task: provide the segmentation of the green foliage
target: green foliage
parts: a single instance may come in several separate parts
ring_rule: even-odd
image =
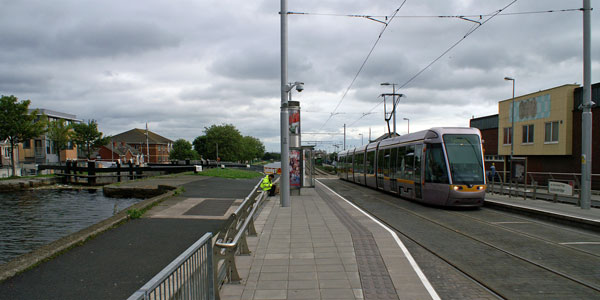
[[[15,176],[15,167],[13,163],[14,149],[18,144],[39,136],[45,133],[46,123],[44,115],[38,117],[38,110],[34,110],[31,114],[27,111],[31,100],[26,100],[19,102],[15,96],[1,96],[0,101],[0,140],[7,140],[11,146],[10,151],[11,159],[12,175]]]
[[[214,160],[217,159],[217,146],[219,158],[223,161],[238,161],[251,160],[260,157],[264,151],[264,145],[256,138],[248,136],[244,137],[232,124],[225,124],[223,125],[213,125],[209,127],[205,127],[204,135],[196,138],[193,143],[194,149],[205,158]]]
[[[280,153],[270,152],[266,152],[262,157],[263,161],[264,160],[270,161],[268,160],[280,161],[281,159],[281,155]]]
[[[223,169],[217,168],[213,168],[209,169],[206,169],[198,173],[198,175],[205,176],[219,177],[223,178],[242,179],[249,179],[253,178],[262,177],[263,175],[259,172],[227,168]]]
[[[261,158],[265,152],[265,148],[261,141],[254,137],[248,136],[244,136],[242,139],[242,147],[241,160],[253,161],[255,159]]]
[[[103,133],[98,131],[97,122],[94,120],[90,120],[86,123],[77,123],[72,125],[73,129],[71,133],[71,140],[84,150],[88,159],[90,158],[91,152],[110,142],[110,137],[102,137]]]
[[[194,160],[198,159],[199,155],[196,151],[192,149],[192,144],[187,141],[183,139],[179,139],[174,142],[173,147],[169,154],[169,158],[172,159],[182,160],[189,159]]]
[[[48,128],[47,135],[49,139],[54,142],[58,150],[65,150],[71,140],[70,130],[73,126],[65,124],[65,120],[61,119],[60,120],[52,121],[48,122]]]
[[[127,215],[128,215],[130,219],[136,219],[141,217],[144,213],[144,212],[138,209],[131,209],[127,210]]]

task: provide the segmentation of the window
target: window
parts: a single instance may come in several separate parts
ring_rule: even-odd
[[[31,140],[27,139],[29,140],[24,141],[23,144],[23,148],[26,149],[30,149],[31,147]]]
[[[525,125],[523,126],[523,130],[522,143],[526,144],[530,144],[534,142],[534,125],[532,124],[528,125]]]
[[[553,121],[555,122],[551,122],[545,123],[545,143],[557,143],[558,141],[559,126],[559,122],[557,121]]]
[[[512,127],[508,127],[504,128],[504,139],[503,143],[504,145],[508,145],[512,143]]]

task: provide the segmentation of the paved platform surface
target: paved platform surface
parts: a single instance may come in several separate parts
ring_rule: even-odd
[[[411,263],[412,259],[391,233],[351,205],[320,184],[314,189],[302,189],[300,196],[291,196],[291,207],[280,207],[278,196],[269,198],[255,223],[257,228],[258,236],[248,238],[252,254],[248,256],[237,256],[236,261],[243,281],[239,284],[225,284],[221,291],[221,299],[426,299],[438,297],[432,289],[428,289],[428,283],[416,265]]]
[[[600,208],[593,207],[589,209],[583,209],[579,206],[565,203],[557,203],[545,200],[534,200],[530,198],[524,199],[521,197],[510,197],[506,195],[495,194],[487,193],[485,200],[485,205],[489,205],[497,207],[503,207],[514,211],[517,210],[523,213],[556,221],[564,221],[576,226],[581,226],[587,229],[596,231],[600,231]]]

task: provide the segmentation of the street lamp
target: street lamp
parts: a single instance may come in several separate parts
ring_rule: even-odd
[[[511,143],[510,165],[511,176],[510,181],[511,190],[512,188],[512,182],[513,172],[514,163],[513,165],[514,145],[514,135],[515,131],[514,129],[515,117],[514,113],[515,105],[515,79],[510,77],[505,77],[504,80],[508,81],[512,81],[513,87],[511,115],[511,121],[512,121],[510,133]],[[509,198],[511,194],[512,193],[509,193]]]
[[[515,133],[514,127],[515,115],[514,117],[515,102],[514,104],[515,96],[515,79],[510,77],[505,77],[504,80],[508,81],[512,81],[513,88],[511,110],[511,121],[512,121],[510,133],[511,143],[511,156],[510,154],[511,160],[511,165],[514,153],[514,131]]]
[[[410,122],[409,118],[404,118],[402,119],[407,121],[407,133],[410,133]]]
[[[358,134],[361,136],[361,146],[364,145],[363,138],[363,134],[361,133]]]

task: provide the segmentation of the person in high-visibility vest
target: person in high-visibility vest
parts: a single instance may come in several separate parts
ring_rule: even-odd
[[[273,196],[275,195],[276,185],[272,184],[272,179],[273,181],[274,175],[272,174],[268,174],[270,175],[265,176],[262,181],[260,185],[260,188],[265,191],[267,192],[268,191],[269,192],[269,196]]]

